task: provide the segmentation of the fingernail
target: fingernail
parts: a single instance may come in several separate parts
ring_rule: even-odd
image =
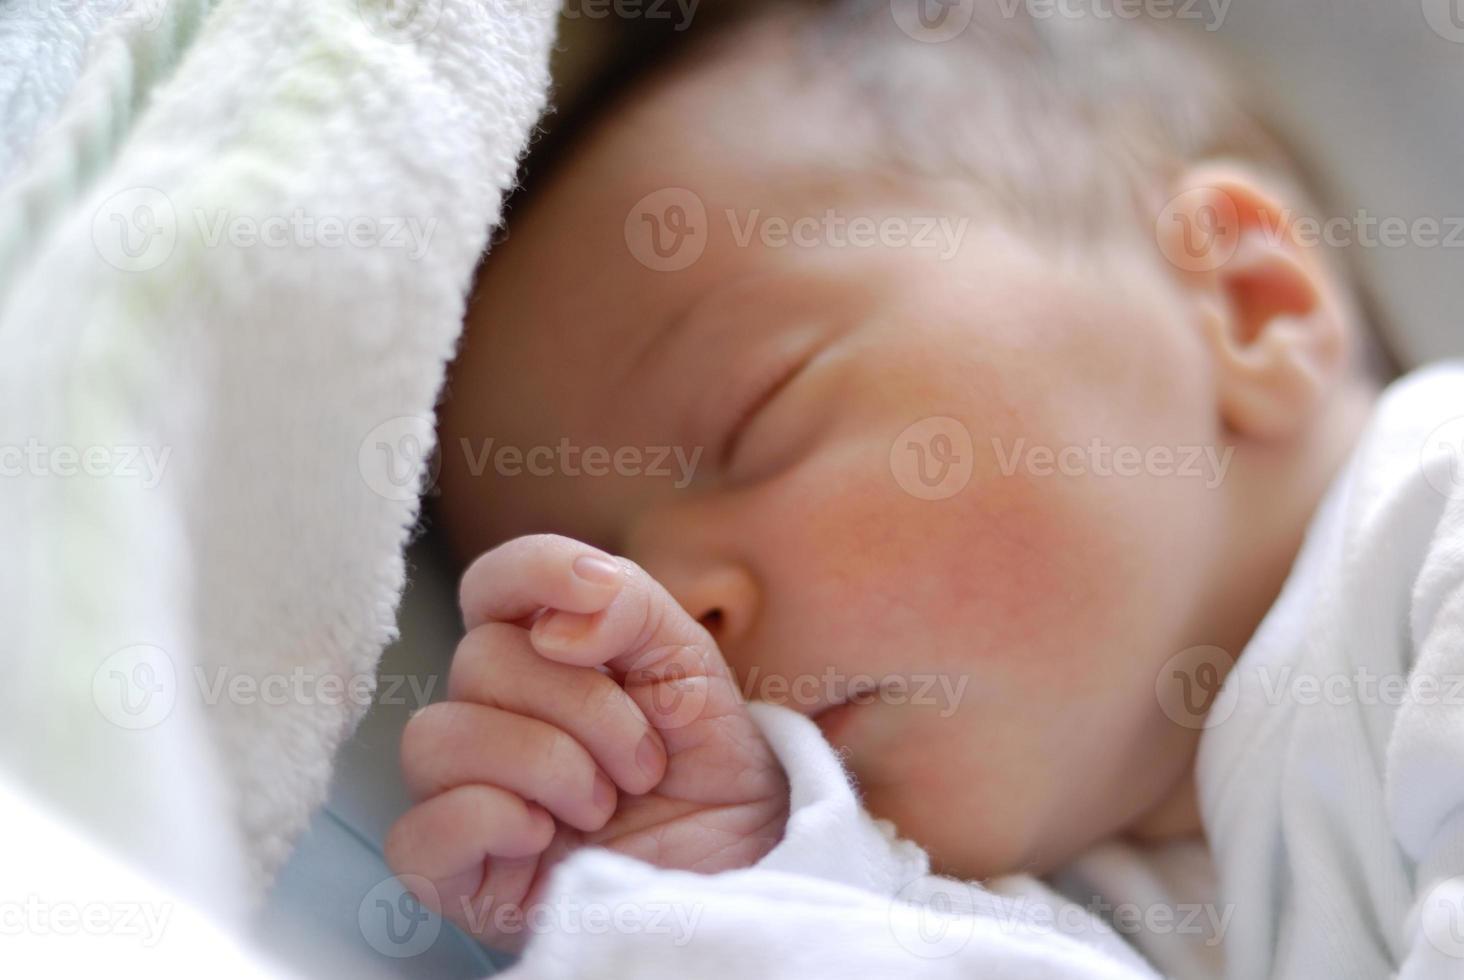
[[[662,762],[664,754],[659,741],[654,734],[648,733],[642,738],[637,750],[636,757],[637,763],[644,772],[654,778],[659,778],[662,771]]]
[[[596,772],[592,795],[593,801],[596,807],[601,810],[608,810],[614,805],[615,797],[615,789],[604,773]]]
[[[622,578],[621,566],[609,559],[591,555],[586,555],[575,560],[572,567],[576,576],[585,581],[598,586],[607,586],[619,584]]]

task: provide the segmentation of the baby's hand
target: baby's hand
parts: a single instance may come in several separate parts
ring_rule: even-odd
[[[638,566],[563,537],[536,536],[514,540],[482,556],[464,576],[461,597],[468,633],[456,652],[449,679],[448,701],[427,707],[410,721],[403,736],[402,757],[406,782],[418,803],[394,825],[386,844],[387,859],[398,875],[426,877],[434,885],[418,898],[485,941],[514,950],[526,940],[519,915],[538,899],[549,868],[577,847],[596,844],[669,868],[709,872],[751,866],[780,841],[789,808],[785,775],[754,723],[711,635]]]

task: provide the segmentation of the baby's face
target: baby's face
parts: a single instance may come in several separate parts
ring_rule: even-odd
[[[948,218],[979,213],[960,186],[860,170],[861,136],[850,135],[835,93],[799,86],[778,57],[760,63],[706,67],[663,84],[621,112],[509,224],[511,235],[485,267],[444,423],[444,507],[450,533],[469,552],[528,530],[567,533],[636,559],[712,630],[746,692],[815,716],[846,757],[872,811],[927,847],[943,870],[970,876],[1049,867],[1166,802],[1188,773],[1197,733],[1166,716],[1155,689],[1163,664],[1186,647],[1213,641],[1201,602],[1212,579],[1224,501],[1213,466],[1175,476],[1188,448],[1224,446],[1203,351],[1164,263],[1139,244],[1065,262],[974,216],[955,250],[889,241],[867,247],[795,244],[744,232],[749,217]],[[706,250],[684,270],[657,271],[626,240],[640,200],[667,187],[687,190],[705,205]],[[1118,460],[1156,447],[1177,457],[1148,475],[1115,475]],[[649,473],[658,446],[697,461],[688,485],[675,455]],[[865,703],[831,712],[829,706],[875,684],[883,689]],[[603,447],[608,475],[586,475],[589,447]],[[538,452],[537,476],[498,449]]]

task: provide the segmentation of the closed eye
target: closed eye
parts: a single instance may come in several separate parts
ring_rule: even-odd
[[[747,430],[756,417],[788,387],[811,361],[819,350],[819,345],[810,345],[792,352],[792,356],[776,362],[760,377],[759,382],[748,387],[749,394],[740,402],[739,410],[727,428],[719,455],[719,466],[724,472],[734,460]]]

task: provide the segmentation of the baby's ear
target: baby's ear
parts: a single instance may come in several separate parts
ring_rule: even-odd
[[[1283,440],[1301,428],[1342,378],[1346,360],[1347,330],[1326,267],[1314,246],[1297,239],[1295,213],[1239,166],[1213,164],[1188,170],[1174,188],[1174,195],[1159,216],[1156,231],[1161,254],[1176,268],[1182,286],[1195,300],[1196,320],[1213,358],[1220,413],[1226,424],[1237,433],[1264,440]]]

